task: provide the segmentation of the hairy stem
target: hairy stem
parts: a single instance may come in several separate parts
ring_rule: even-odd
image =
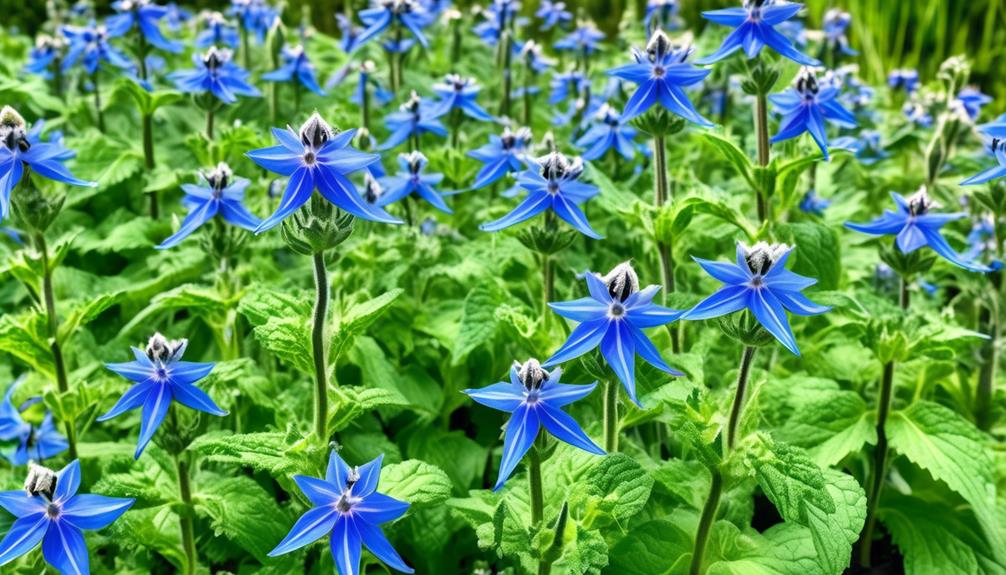
[[[756,98],[756,122],[758,164],[762,167],[768,166],[770,162],[770,144],[768,128],[767,94],[759,93]],[[755,190],[756,195],[757,211],[760,222],[764,222],[768,217],[768,213],[766,199],[763,195],[760,190]]]
[[[543,290],[542,315],[546,334],[548,331],[548,327],[550,323],[549,303],[554,301],[554,270],[551,254],[542,254]]]
[[[654,205],[659,209],[669,200],[666,152],[666,139],[664,135],[659,134],[654,136],[654,164],[655,174]],[[657,249],[660,263],[663,286],[663,301],[666,306],[669,294],[675,291],[673,246],[668,242],[657,240]],[[668,327],[671,336],[672,352],[676,354],[680,352],[680,343],[679,332],[675,329]]]
[[[179,494],[184,507],[184,511],[179,518],[182,542],[187,562],[185,573],[191,575],[195,574],[198,563],[194,537],[194,528],[192,514],[192,502],[189,466],[182,453],[175,456],[178,481]]]
[[[604,433],[604,447],[606,452],[611,453],[618,452],[618,382],[614,380],[605,381],[604,388],[603,425]]]
[[[543,517],[544,508],[541,463],[542,463],[540,450],[544,444],[544,437],[540,431],[534,444],[528,452],[528,476],[530,495],[531,517],[531,526],[534,527],[541,524]]]
[[[757,348],[752,346],[745,346],[742,356],[738,374],[734,400],[732,405],[727,428],[727,449],[733,449],[736,442],[736,436],[742,412],[751,367]]]
[[[313,255],[316,289],[316,300],[314,308],[312,330],[312,341],[316,383],[314,407],[314,417],[315,431],[319,440],[325,443],[328,439],[327,426],[327,367],[325,343],[325,327],[329,298],[329,290],[327,272],[323,251]]]
[[[153,141],[152,115],[148,113],[142,114],[142,131],[145,166],[148,173],[152,173],[156,165]],[[149,193],[150,207],[150,215],[152,219],[159,219],[159,204],[157,191],[153,191]]]
[[[103,133],[105,132],[105,125],[102,107],[103,107],[99,80],[97,70],[92,75],[92,79],[94,98],[94,103],[98,130]]]
[[[976,423],[979,428],[985,431],[989,429],[992,423],[991,412],[991,405],[998,360],[998,350],[1000,330],[999,323],[993,316],[993,310],[987,306],[983,306],[980,313],[979,324],[979,331],[988,334],[989,338],[982,347],[981,356],[982,362],[979,374],[975,403],[975,413]]]
[[[215,106],[211,105],[207,110],[206,119],[205,133],[208,140],[212,142],[214,138],[214,126]]]
[[[709,494],[703,508],[696,535],[690,567],[688,575],[700,575],[705,548],[717,512],[722,490],[722,473],[717,469],[711,469],[711,485]]]
[[[859,562],[862,567],[869,567],[871,562],[871,551],[876,520],[876,513],[886,473],[888,451],[885,425],[890,411],[893,392],[894,361],[885,364],[881,383],[876,431],[877,435],[877,442],[874,452],[874,462],[868,496],[867,516],[860,541],[859,554]]]

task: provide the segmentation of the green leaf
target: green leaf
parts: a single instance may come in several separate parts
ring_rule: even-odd
[[[434,428],[424,428],[411,435],[405,449],[409,456],[421,459],[444,469],[452,480],[458,493],[465,493],[484,472],[488,453],[487,449],[468,437],[461,431],[445,431]]]
[[[329,390],[329,394],[335,398],[335,405],[329,417],[329,431],[336,432],[345,429],[358,417],[379,407],[388,406],[409,406],[408,402],[401,394],[394,390],[351,386],[339,386]]]
[[[287,475],[295,473],[311,473],[315,467],[309,455],[292,448],[293,440],[286,434],[275,432],[266,432],[243,434],[237,434],[221,431],[208,433],[199,437],[190,444],[189,449],[210,461],[233,464],[258,470],[264,470],[276,476]]]
[[[689,561],[694,547],[693,536],[676,523],[662,519],[656,519],[635,527],[611,549],[609,572],[621,575],[668,575],[681,571],[674,566],[685,568],[682,560]]]
[[[876,444],[876,432],[874,420],[867,413],[868,409],[864,400],[855,392],[835,389],[821,394],[810,401],[801,402],[779,432],[779,437],[791,444],[807,449],[817,464],[825,468],[838,463],[851,453],[857,453],[865,443]]]
[[[210,525],[216,536],[223,535],[235,542],[262,563],[269,561],[268,553],[286,534],[290,526],[290,518],[276,503],[274,498],[252,479],[244,476],[226,477],[210,474],[201,474],[198,479],[199,490],[196,499],[196,511],[210,518]]]
[[[376,321],[395,301],[404,290],[397,288],[388,291],[375,298],[353,306],[344,312],[332,332],[330,347],[330,361],[336,361],[350,345],[355,337],[364,333],[368,327]]]
[[[75,166],[75,176],[86,180],[97,181],[101,189],[123,182],[141,170],[143,161],[142,154],[128,143],[119,141],[94,131],[88,131],[68,143],[69,149],[86,149],[88,153],[77,156]]]
[[[96,319],[101,313],[118,303],[123,294],[121,291],[116,293],[104,294],[76,306],[66,316],[59,327],[59,334],[58,338],[61,343],[66,342],[81,326],[85,326]]]
[[[640,203],[640,199],[622,186],[616,185],[607,175],[590,163],[585,163],[585,168],[587,179],[599,188],[600,192],[594,201],[605,210],[610,213],[632,214],[635,210],[635,204]]]
[[[387,465],[382,471],[378,488],[380,492],[417,507],[438,505],[446,501],[451,495],[451,481],[445,472],[438,467],[418,460],[410,459],[397,464]]]
[[[161,506],[144,509],[131,509],[110,525],[107,529],[108,534],[127,551],[132,551],[136,557],[150,551],[156,552],[170,562],[178,572],[183,572],[187,560],[182,548],[178,516],[168,503]]]
[[[585,528],[580,525],[576,525],[573,540],[564,541],[563,554],[553,565],[553,572],[574,575],[599,575],[604,567],[608,565],[608,547],[600,531]]]
[[[795,272],[818,280],[817,288],[825,290],[833,290],[839,287],[842,271],[840,241],[837,233],[829,227],[815,222],[800,222],[796,223],[781,224],[777,227],[779,235],[797,248],[793,253],[791,269]]]
[[[497,331],[496,309],[503,299],[497,286],[491,282],[477,284],[465,297],[459,333],[455,340],[451,356],[451,366],[457,366],[466,358],[469,353],[483,345],[490,343]]]
[[[48,329],[46,319],[42,314],[31,312],[22,315],[4,314],[0,319],[0,351],[6,352],[25,363],[35,370],[51,379],[55,379],[55,369],[53,363],[53,357],[47,334]]]
[[[867,504],[865,491],[852,476],[832,469],[825,469],[823,473],[827,483],[825,488],[834,504],[834,512],[829,512],[812,504],[807,505],[809,525],[816,552],[816,557],[824,573],[835,575],[841,575],[849,565],[852,554],[852,547],[858,540],[866,518]]]
[[[821,470],[802,450],[771,439],[761,435],[761,444],[766,451],[758,456],[750,455],[749,463],[755,471],[756,479],[768,498],[779,511],[783,519],[804,525],[808,524],[808,509],[812,506],[827,513],[832,513],[836,511],[835,503],[830,494],[825,488],[827,483]]]
[[[724,137],[710,131],[704,131],[697,135],[721,154],[733,168],[735,172],[746,180],[752,190],[759,189],[754,179],[753,168],[750,159],[739,147],[730,140]]]
[[[571,506],[584,505],[595,522],[603,524],[609,521],[622,522],[628,520],[643,510],[650,495],[654,480],[638,462],[623,453],[607,455],[589,470],[581,482],[576,485],[570,497]],[[588,520],[586,525],[593,525]]]

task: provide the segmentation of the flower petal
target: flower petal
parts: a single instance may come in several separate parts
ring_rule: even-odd
[[[743,286],[725,286],[683,314],[682,319],[699,320],[718,317],[732,313],[744,308],[747,304],[747,299],[750,288]]]
[[[410,504],[380,493],[375,492],[365,497],[363,501],[354,505],[353,510],[354,514],[361,516],[364,520],[372,524],[378,524],[383,523],[397,519],[406,513]]]
[[[597,382],[587,385],[579,385],[555,383],[550,383],[542,388],[540,392],[540,399],[544,402],[553,407],[558,408],[565,406],[585,397],[591,393],[597,386]],[[557,379],[554,370],[549,381]]]
[[[311,543],[332,532],[340,513],[330,506],[316,507],[309,510],[300,517],[287,535],[274,549],[269,552],[268,556],[273,557],[293,551]]]
[[[184,384],[177,384],[172,387],[172,393],[174,400],[190,408],[206,413],[217,416],[226,416],[228,412],[220,408],[207,393],[194,385]]]
[[[498,479],[493,489],[497,491],[502,488],[505,482],[512,473],[521,459],[530,448],[538,434],[540,426],[537,412],[526,405],[522,405],[514,411],[506,426],[504,443]]]
[[[592,441],[573,418],[558,408],[543,403],[538,406],[538,414],[541,424],[556,438],[573,446],[593,454],[605,455],[605,451]]]
[[[360,575],[359,566],[362,548],[362,541],[354,520],[349,516],[340,516],[331,532],[330,545],[332,555],[340,575]]]
[[[622,321],[616,321],[607,331],[601,343],[601,352],[608,364],[622,383],[631,401],[641,406],[636,396],[634,373],[635,355],[635,344],[628,325]]]
[[[110,497],[94,494],[81,494],[73,497],[63,506],[61,518],[70,522],[79,529],[91,530],[104,528],[113,522],[134,504],[135,499]]]
[[[303,493],[313,505],[320,507],[330,505],[339,499],[342,493],[342,488],[327,481],[317,478],[301,475],[294,475],[293,479]]]
[[[134,458],[138,459],[163,420],[171,403],[171,386],[167,384],[155,384],[151,389],[144,402],[138,443]]]
[[[610,321],[606,316],[595,320],[582,323],[575,328],[567,340],[543,365],[549,367],[578,357],[596,347],[601,341],[608,329]]]
[[[415,571],[407,565],[385,536],[382,530],[378,527],[369,523],[364,520],[354,520],[355,525],[363,542],[371,553],[388,566],[398,571],[406,573],[412,573]]]
[[[751,290],[750,305],[751,311],[757,320],[790,351],[796,355],[801,356],[788,321],[785,310],[777,298],[767,289]]]
[[[38,513],[21,517],[15,521],[3,539],[0,543],[0,567],[10,562],[33,549],[43,538],[50,522],[45,513]]]
[[[127,411],[138,408],[145,400],[147,396],[155,384],[147,382],[137,384],[128,389],[112,408],[106,413],[97,418],[97,421],[106,421],[118,416]]]
[[[514,386],[509,383],[500,382],[478,389],[469,389],[462,391],[467,395],[477,402],[488,407],[502,411],[509,412],[513,412],[524,400],[523,394],[518,391]]]

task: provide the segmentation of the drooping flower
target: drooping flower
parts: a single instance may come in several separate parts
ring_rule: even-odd
[[[679,15],[680,9],[680,5],[678,0],[648,0],[646,6],[644,21],[644,25],[649,33],[657,29],[670,30],[674,30],[681,27],[682,23]]]
[[[456,109],[460,110],[467,116],[480,121],[492,121],[493,117],[480,106],[476,100],[481,88],[475,78],[466,78],[456,74],[447,74],[442,82],[434,84],[433,90],[440,97],[440,101],[436,104],[436,116],[443,116]]]
[[[989,150],[999,164],[961,182],[961,185],[974,185],[983,184],[999,178],[1006,177],[1006,140],[997,138],[993,138]],[[1005,136],[1006,130],[1003,130]]]
[[[771,140],[772,144],[797,137],[808,131],[817,144],[826,160],[830,158],[828,150],[828,142],[825,126],[825,119],[844,128],[853,128],[857,125],[855,117],[838,102],[839,89],[831,86],[825,87],[819,86],[815,74],[808,68],[803,68],[792,86],[783,93],[768,96],[782,118],[779,131]]]
[[[982,108],[993,101],[991,97],[983,93],[975,87],[964,87],[958,94],[956,99],[963,105],[966,110],[968,115],[972,121],[976,120],[980,114]]]
[[[661,286],[651,285],[640,291],[638,276],[628,261],[613,268],[605,277],[588,271],[585,276],[590,296],[569,302],[548,303],[550,307],[560,316],[580,323],[573,331],[567,340],[543,365],[550,366],[572,360],[600,346],[601,354],[622,383],[631,401],[637,405],[642,405],[637,398],[635,376],[635,358],[637,354],[649,364],[671,375],[679,376],[683,374],[669,366],[642,330],[670,323],[680,318],[683,312],[660,306],[651,302]]]
[[[24,67],[24,71],[48,79],[53,76],[51,68],[62,57],[63,53],[67,46],[67,42],[64,38],[57,36],[56,37],[45,34],[40,34],[35,38],[35,43],[28,55],[28,62]]]
[[[420,3],[414,0],[374,0],[371,7],[360,12],[359,16],[361,20],[367,27],[364,31],[359,34],[353,45],[353,49],[357,49],[392,26],[404,26],[425,49],[429,47],[428,41],[422,29],[430,23],[429,16]]]
[[[728,35],[719,49],[710,55],[696,61],[700,64],[711,64],[724,59],[742,48],[749,59],[757,57],[763,47],[767,46],[782,56],[804,66],[820,66],[819,61],[804,54],[795,48],[792,41],[779,32],[776,27],[793,17],[803,8],[803,4],[790,2],[785,0],[743,0],[743,7],[702,12],[703,17],[717,24],[733,27],[733,31]]]
[[[253,232],[262,221],[247,210],[243,203],[244,192],[250,182],[246,178],[234,177],[229,165],[221,161],[212,171],[200,174],[206,185],[183,184],[182,187],[186,194],[182,201],[189,210],[178,231],[158,245],[157,249],[166,249],[175,246],[211,219],[218,215],[231,224]]]
[[[266,34],[279,17],[279,12],[263,0],[231,0],[231,7],[227,10],[229,14],[237,17],[240,21],[243,29],[247,32],[253,34],[260,45],[263,41]]]
[[[847,32],[852,21],[852,17],[848,12],[835,8],[831,8],[825,13],[823,21],[823,32],[825,36],[825,41],[829,49],[833,51],[836,50],[848,56],[854,56],[858,55],[858,51],[854,50],[850,47]]]
[[[786,314],[787,311],[800,316],[809,316],[822,314],[832,309],[813,302],[800,292],[816,284],[817,280],[800,275],[785,269],[785,263],[794,248],[783,244],[771,244],[759,242],[750,247],[738,242],[736,253],[736,264],[716,262],[692,257],[710,275],[726,285],[683,314],[682,319],[697,320],[713,318],[748,309],[759,323],[790,351],[799,357],[800,353]]]
[[[396,147],[411,137],[418,138],[428,132],[443,137],[447,136],[447,130],[437,118],[438,116],[436,106],[424,101],[413,90],[409,100],[402,104],[397,112],[393,112],[385,117],[385,125],[391,133],[386,141],[377,148],[381,150],[387,150]]]
[[[59,182],[77,186],[96,187],[97,183],[79,179],[73,176],[62,163],[75,157],[75,153],[63,147],[60,140],[45,142],[40,138],[45,122],[39,121],[29,130],[22,116],[10,106],[4,106],[0,111],[0,222],[9,215],[11,193],[15,186],[19,183],[26,172]]]
[[[194,69],[178,71],[169,74],[168,78],[174,82],[178,90],[188,93],[203,93],[208,92],[225,103],[232,104],[237,101],[237,96],[257,97],[261,95],[259,90],[247,82],[250,73],[233,62],[231,49],[212,47],[203,54],[193,54]]]
[[[240,39],[236,28],[230,24],[222,13],[215,11],[205,12],[201,19],[203,23],[204,29],[200,31],[195,40],[195,46],[201,48],[206,49],[212,46],[226,46],[232,48],[237,48],[240,42]]]
[[[272,132],[279,145],[252,151],[245,154],[261,167],[290,179],[276,212],[260,224],[254,232],[261,233],[276,226],[307,202],[316,188],[324,198],[339,208],[359,218],[386,223],[403,223],[381,209],[364,203],[347,175],[363,169],[380,160],[379,155],[360,152],[351,146],[356,130],[335,133],[316,111],[301,127],[298,134],[290,126],[285,130],[273,127]]]
[[[0,405],[0,441],[8,441],[17,440],[18,444],[13,451],[4,453],[4,457],[14,466],[26,465],[30,461],[40,462],[58,455],[68,448],[68,443],[65,437],[58,432],[53,422],[53,414],[47,410],[41,423],[37,426],[23,419],[22,413],[43,399],[39,397],[33,397],[22,403],[20,407],[15,407],[12,402],[12,396],[21,380],[20,379],[9,386]]]
[[[479,226],[484,231],[498,231],[525,221],[549,209],[581,233],[594,239],[603,239],[600,235],[592,229],[584,214],[578,206],[598,194],[599,190],[594,186],[578,181],[584,170],[582,159],[577,157],[571,160],[558,151],[535,159],[528,158],[528,168],[517,176],[518,185],[528,192],[527,197],[512,211],[500,219]]]
[[[71,26],[62,26],[61,32],[67,40],[69,47],[67,53],[62,62],[61,66],[64,71],[70,69],[80,61],[87,74],[94,74],[102,62],[106,62],[119,69],[126,70],[133,70],[133,64],[127,56],[109,43],[109,39],[113,37],[104,25],[98,25],[92,21],[85,27]]]
[[[438,209],[449,214],[453,213],[440,194],[434,187],[443,180],[443,174],[437,173],[422,173],[428,163],[427,159],[420,151],[414,151],[408,154],[400,154],[398,158],[400,169],[398,175],[382,177],[380,183],[384,191],[377,202],[378,206],[385,206],[403,199],[412,194],[416,194]]]
[[[576,141],[576,146],[587,149],[582,156],[584,160],[591,161],[603,157],[609,150],[614,149],[626,159],[631,160],[635,152],[633,141],[637,133],[636,129],[625,123],[619,113],[605,103],[595,115],[596,123]]]
[[[490,408],[511,413],[505,428],[505,437],[498,478],[493,491],[501,489],[520,461],[530,448],[542,427],[559,440],[593,454],[604,456],[605,452],[590,439],[573,418],[561,408],[589,395],[597,387],[597,382],[586,385],[576,385],[559,383],[563,371],[558,367],[550,372],[543,369],[537,360],[532,358],[522,365],[515,361],[510,370],[510,381],[497,383],[480,389],[468,389],[463,392],[477,402]]]
[[[622,114],[622,120],[627,121],[643,113],[657,103],[667,110],[692,122],[704,126],[713,125],[698,113],[685,93],[684,88],[701,82],[710,74],[710,70],[700,69],[687,62],[688,57],[693,53],[693,48],[689,46],[675,47],[663,31],[658,29],[651,36],[645,51],[633,48],[632,53],[636,63],[608,70],[608,74],[638,84],[637,88],[626,104]]]
[[[799,207],[803,212],[819,216],[823,215],[824,211],[833,203],[829,199],[820,197],[814,189],[810,189],[801,200]]]
[[[293,476],[294,481],[314,507],[300,517],[287,535],[268,555],[273,557],[294,551],[329,534],[332,556],[340,575],[358,575],[362,546],[366,546],[378,559],[394,570],[406,573],[414,572],[394,549],[379,525],[401,518],[408,509],[410,504],[377,492],[383,455],[364,465],[350,468],[333,449],[330,456],[324,479],[300,475]]]
[[[483,188],[493,183],[509,173],[520,171],[528,164],[527,155],[532,136],[529,128],[520,128],[513,132],[507,125],[500,136],[489,134],[489,143],[475,150],[468,152],[468,156],[483,163],[470,189],[476,190]]]
[[[568,50],[584,56],[591,56],[597,49],[597,44],[605,39],[605,34],[596,28],[594,24],[588,21],[580,23],[573,31],[563,38],[555,42],[553,46],[555,50]]]
[[[135,383],[108,412],[97,418],[97,421],[107,421],[124,413],[142,406],[141,426],[134,458],[138,459],[163,421],[173,401],[199,411],[218,416],[228,415],[208,395],[194,384],[208,375],[215,368],[215,363],[196,363],[181,360],[188,344],[187,340],[168,340],[159,333],[151,337],[145,350],[133,347],[134,362],[105,364],[107,368]]]
[[[913,93],[918,86],[919,80],[919,74],[917,70],[911,69],[895,69],[888,74],[887,81],[889,87],[894,90],[902,90],[907,93]]]
[[[262,80],[277,82],[297,82],[311,91],[319,95],[326,95],[325,91],[318,84],[314,65],[308,59],[303,46],[298,45],[291,47],[283,47],[282,56],[284,63],[279,69],[262,75]]]
[[[897,211],[885,210],[884,214],[868,223],[860,223],[846,222],[844,226],[855,231],[876,236],[895,235],[897,248],[904,254],[909,254],[927,245],[947,261],[969,271],[980,272],[988,272],[992,269],[977,262],[968,261],[954,250],[940,233],[940,229],[947,223],[967,217],[966,213],[931,213],[936,204],[929,198],[925,185],[917,192],[907,199],[893,191],[891,195],[897,205]]]
[[[539,29],[542,31],[546,31],[554,27],[563,27],[568,23],[572,22],[573,16],[571,12],[567,10],[565,2],[554,2],[551,0],[542,0],[535,14],[536,17],[543,21]]]
[[[133,505],[134,499],[109,497],[93,494],[77,494],[81,478],[79,460],[75,459],[57,473],[37,465],[31,465],[23,490],[0,492],[0,506],[17,518],[0,544],[0,565],[4,565],[29,552],[41,543],[43,556],[46,562],[62,574],[86,575],[89,571],[89,556],[82,530],[97,530],[108,526]]]
[[[165,7],[157,5],[150,0],[118,0],[111,5],[118,13],[108,18],[107,23],[110,35],[114,37],[123,36],[135,27],[139,29],[139,33],[153,46],[162,50],[173,53],[181,53],[184,45],[180,42],[169,40],[164,36],[159,27],[159,21],[167,15],[169,10]]]

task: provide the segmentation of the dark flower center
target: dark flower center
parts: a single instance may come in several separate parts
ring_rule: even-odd
[[[158,380],[162,380],[162,381],[167,379],[167,370],[163,367],[158,367],[155,371],[155,376]]]
[[[609,315],[614,318],[622,318],[625,314],[625,308],[622,304],[618,303],[613,303],[609,309]]]
[[[315,164],[316,160],[316,155],[313,151],[309,151],[305,153],[303,158],[306,165],[311,166]]]
[[[49,502],[46,507],[46,515],[51,519],[55,519],[59,517],[61,513],[61,508],[58,504]]]
[[[666,74],[666,70],[663,66],[654,66],[652,73],[654,78],[663,78]]]

